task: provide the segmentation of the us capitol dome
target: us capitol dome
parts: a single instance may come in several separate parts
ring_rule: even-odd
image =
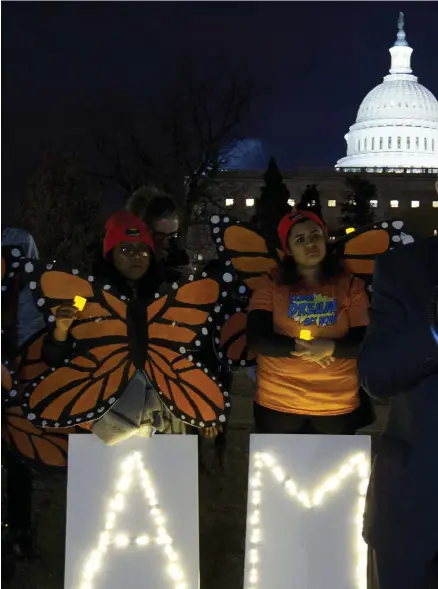
[[[388,75],[384,77],[384,81],[369,92],[360,105],[355,123],[351,127],[345,137],[347,144],[347,156],[339,160],[335,166],[338,171],[353,172],[383,172],[438,173],[438,101],[430,91],[418,82],[418,78],[413,75],[410,62],[413,50],[408,44],[405,33],[403,12],[399,14],[397,40],[389,50],[391,57],[391,66]]]

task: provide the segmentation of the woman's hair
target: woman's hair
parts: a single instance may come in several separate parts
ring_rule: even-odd
[[[174,202],[167,192],[152,185],[148,185],[140,188],[134,192],[127,202],[126,209],[140,218],[150,227],[155,221],[159,219],[172,217],[176,215],[176,208]]]
[[[132,297],[132,289],[127,280],[117,269],[114,264],[113,257],[113,249],[106,258],[100,257],[97,261],[93,270],[96,278],[106,279],[112,283],[120,294],[128,297]],[[149,267],[147,271],[136,283],[137,294],[140,299],[149,299],[156,293],[162,281],[162,279],[155,256],[151,254]]]
[[[326,254],[321,263],[321,280],[325,282],[329,282],[334,279],[345,274],[345,268],[340,255],[336,248],[327,241],[327,249]],[[277,279],[278,283],[287,286],[294,286],[298,285],[301,279],[297,265],[293,256],[286,254],[280,264]],[[308,219],[303,219],[303,221],[298,221],[297,224],[304,222]]]

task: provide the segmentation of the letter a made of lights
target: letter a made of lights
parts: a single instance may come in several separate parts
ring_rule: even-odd
[[[357,528],[356,539],[356,554],[355,589],[367,589],[367,547],[362,537],[362,528],[365,499],[369,480],[370,468],[370,463],[365,454],[361,453],[353,456],[342,463],[338,471],[311,492],[302,491],[292,479],[287,476],[271,454],[256,452],[253,458],[253,473],[250,481],[247,537],[249,538],[246,563],[247,573],[245,589],[257,589],[259,578],[259,564],[260,558],[259,549],[261,541],[260,512],[260,507],[262,495],[262,469],[269,470],[288,495],[305,509],[315,509],[323,504],[328,495],[335,492],[350,475],[356,474],[359,480],[357,510],[354,524]]]
[[[160,508],[148,473],[144,466],[140,452],[133,452],[121,464],[120,475],[116,483],[114,496],[110,500],[106,514],[104,529],[100,534],[96,547],[91,552],[85,563],[77,589],[97,589],[95,582],[97,574],[101,568],[107,552],[110,548],[121,549],[131,547],[136,550],[155,545],[162,549],[171,583],[168,588],[177,589],[189,589],[184,578],[184,573],[179,563],[179,557],[172,546],[172,540],[165,527],[165,518]],[[153,539],[146,535],[132,537],[125,533],[115,532],[117,517],[125,508],[127,492],[131,486],[134,474],[137,474],[139,481],[145,493],[145,498],[150,510],[150,514],[156,529],[156,535]]]

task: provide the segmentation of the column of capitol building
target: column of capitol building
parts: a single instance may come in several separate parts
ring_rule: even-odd
[[[316,184],[319,191],[325,219],[331,231],[335,231],[339,225],[341,206],[349,192],[344,177],[357,173],[376,186],[378,203],[375,209],[375,219],[400,218],[404,220],[409,230],[423,236],[433,235],[438,229],[438,196],[435,190],[435,184],[438,172],[438,102],[432,93],[419,83],[410,66],[412,50],[406,40],[403,14],[399,15],[397,41],[390,49],[391,59],[390,72],[381,84],[371,90],[361,103],[356,120],[345,137],[347,144],[347,156],[339,160],[334,168],[326,169],[313,168],[281,171],[290,193],[291,204],[298,202],[307,185]],[[221,173],[221,178],[230,188],[227,208],[230,213],[243,219],[249,219],[254,212],[254,202],[259,196],[263,183],[262,172],[230,171]]]

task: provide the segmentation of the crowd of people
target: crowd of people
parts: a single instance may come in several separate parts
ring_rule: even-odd
[[[371,301],[362,279],[348,272],[335,250],[329,247],[327,228],[320,218],[306,210],[289,212],[278,225],[278,238],[284,255],[280,264],[260,281],[251,298],[247,324],[247,346],[257,354],[256,391],[254,402],[254,428],[257,433],[352,435],[375,419],[372,399],[390,398],[389,419],[377,450],[368,492],[363,535],[370,548],[370,589],[437,589],[438,581],[438,237],[423,239],[377,257]],[[179,244],[179,218],[170,196],[141,189],[128,200],[126,210],[115,213],[106,222],[103,240],[97,244],[94,277],[109,280],[127,300],[127,319],[136,350],[146,347],[143,323],[147,303],[162,284],[186,279],[192,271],[189,255]],[[149,437],[155,434],[199,434],[200,445],[204,437],[214,439],[218,468],[224,467],[227,433],[226,424],[196,429],[179,420],[163,405],[142,371],[137,369],[119,401],[88,428],[107,444],[115,444],[135,434]],[[31,555],[31,512],[32,472],[5,449],[2,457],[8,473],[9,532],[14,553],[20,558]],[[55,321],[45,337],[42,356],[49,366],[60,367],[72,351],[72,329],[80,311],[71,304],[58,307]],[[3,332],[13,333],[15,322],[9,319],[16,313],[16,334],[6,337],[12,349],[46,326],[26,287],[21,289],[17,310],[2,311]],[[199,352],[205,366],[230,390],[233,373],[228,364],[218,362],[212,339]],[[18,245],[28,258],[39,256],[30,235],[15,229],[2,230],[2,245]],[[207,268],[213,269],[220,262],[213,260]]]

